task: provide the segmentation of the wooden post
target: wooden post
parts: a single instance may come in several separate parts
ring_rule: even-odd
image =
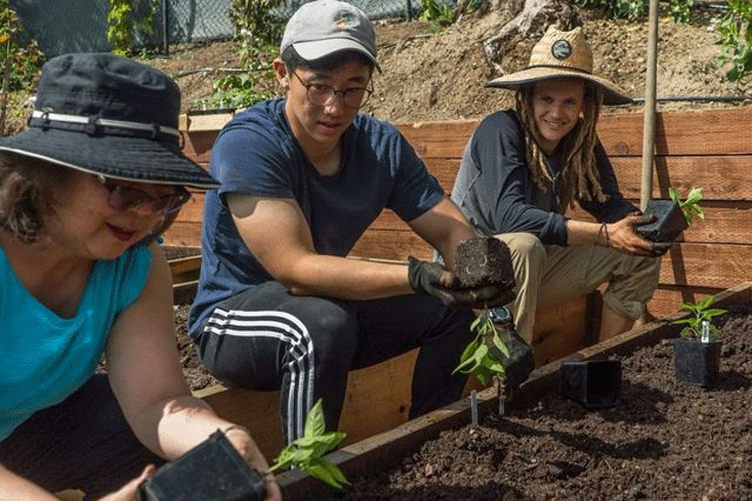
[[[652,192],[656,112],[656,84],[657,62],[658,0],[650,0],[649,11],[649,32],[647,56],[647,67],[644,112],[642,168],[640,203],[640,209],[644,211],[651,196]]]

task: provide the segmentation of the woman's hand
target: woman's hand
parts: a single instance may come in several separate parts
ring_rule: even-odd
[[[241,426],[233,425],[224,430],[225,436],[252,468],[259,472],[263,479],[267,495],[266,501],[282,501],[281,490],[273,473],[267,473],[269,469],[269,465],[251,436],[248,430]]]
[[[120,489],[101,498],[100,501],[138,501],[139,499],[137,493],[139,485],[152,475],[153,475],[156,470],[156,466],[149,464],[138,477],[132,480]]]
[[[666,253],[672,244],[671,242],[665,243],[648,241],[640,237],[634,230],[635,226],[651,222],[655,219],[655,216],[645,216],[634,213],[627,216],[621,220],[615,223],[605,225],[604,231],[605,235],[599,235],[602,241],[604,237],[607,244],[611,247],[622,252],[634,255],[656,257],[660,256]]]

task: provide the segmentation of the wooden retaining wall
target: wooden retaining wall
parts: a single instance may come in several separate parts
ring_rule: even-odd
[[[658,113],[657,120],[653,198],[668,198],[668,186],[675,186],[683,195],[693,186],[704,188],[706,218],[685,232],[683,242],[677,244],[663,259],[659,288],[649,306],[649,312],[658,316],[675,312],[682,304],[735,285],[752,274],[752,201],[752,106],[732,109]],[[397,125],[446,189],[450,190],[462,151],[477,123],[473,120]],[[639,205],[640,191],[643,117],[640,113],[603,114],[597,132],[613,163],[622,192]],[[405,259],[409,250],[421,249],[420,257],[430,257],[430,248],[416,236],[412,236],[404,223],[388,211],[374,223],[355,249],[354,254],[391,259]],[[183,117],[180,129],[184,131],[185,153],[203,165],[207,165],[211,146],[219,128],[229,119],[230,115]],[[203,197],[197,194],[165,237],[169,245],[198,246]]]
[[[656,161],[653,198],[667,198],[668,186],[674,186],[684,195],[693,185],[704,188],[707,219],[694,225],[663,259],[659,289],[648,306],[650,312],[659,317],[677,312],[682,302],[695,301],[707,294],[714,294],[749,279],[752,273],[752,212],[752,135],[748,128],[752,123],[752,108],[737,109],[659,113],[657,119]],[[410,400],[409,388],[416,350],[373,367],[351,372],[340,429],[349,434],[345,444],[351,444],[405,423]],[[600,309],[597,294],[576,299],[537,313],[534,340],[537,367],[591,345]],[[281,428],[277,411],[278,393],[229,389],[219,386],[198,392],[226,418],[248,425],[267,457],[273,457],[282,446]],[[462,151],[478,121],[453,121],[397,125],[445,188],[450,192]],[[642,115],[637,113],[603,115],[599,128],[599,135],[614,165],[622,192],[638,206],[641,174]],[[390,211],[384,211],[356,245],[352,256],[404,261],[409,253],[424,258],[431,258],[431,249]],[[218,131],[231,115],[181,117],[185,154],[207,167],[211,147]],[[203,200],[203,193],[196,193],[165,237],[165,245],[199,247]],[[198,258],[185,258],[171,263],[176,281],[176,297],[189,301],[195,290]],[[587,217],[583,211],[574,211],[575,217]]]

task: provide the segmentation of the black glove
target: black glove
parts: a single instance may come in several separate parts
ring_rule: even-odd
[[[497,321],[496,326],[502,339],[509,353],[509,357],[504,356],[496,347],[491,344],[490,349],[497,358],[501,360],[504,365],[506,374],[504,382],[504,393],[507,400],[511,398],[511,396],[528,377],[534,368],[533,350],[530,345],[523,340],[516,331],[511,316],[507,311],[503,317],[501,322]]]
[[[415,292],[431,295],[438,298],[446,305],[460,305],[475,308],[505,304],[514,299],[515,295],[511,289],[502,289],[498,286],[487,286],[479,288],[460,288],[458,280],[456,276],[437,263],[421,261],[409,255],[408,262],[408,273],[410,285]]]

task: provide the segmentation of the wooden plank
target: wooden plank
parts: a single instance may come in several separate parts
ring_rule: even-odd
[[[752,185],[748,182],[752,168],[752,155],[720,155],[673,157],[659,156],[655,158],[652,198],[669,198],[668,189],[673,185],[684,196],[693,187],[702,187],[704,200],[708,201],[748,201],[752,199]],[[640,196],[641,168],[641,159],[637,157],[614,157],[612,163],[622,192],[626,198],[639,200]]]
[[[201,232],[201,222],[182,221],[178,219],[171,226],[168,231],[163,234],[164,244],[170,246],[193,247],[201,247],[201,242],[200,234]]]
[[[661,267],[659,283],[663,285],[688,285],[705,287],[726,288],[730,287],[749,277],[752,264],[752,246],[746,245],[722,244],[705,244],[683,243],[674,245],[664,257]]]
[[[691,286],[668,286],[664,285],[657,288],[652,298],[647,305],[647,309],[650,314],[656,317],[663,317],[675,314],[680,311],[682,303],[695,303],[709,295],[717,295],[725,289]]]
[[[185,282],[197,279],[201,264],[201,255],[195,255],[186,257],[169,260],[168,262],[174,283]]]
[[[733,109],[668,112],[657,114],[656,151],[657,156],[669,155],[673,156],[726,154],[727,155],[752,154],[752,138],[744,124],[752,123],[752,109],[747,107]],[[422,158],[459,158],[478,123],[477,119],[444,122],[408,123],[396,124]],[[608,154],[613,157],[622,156],[640,157],[642,149],[642,113],[608,113],[601,116],[598,129],[599,136]],[[209,152],[221,124],[227,120],[225,114],[217,117],[202,117],[200,123],[198,117],[191,118],[196,124],[184,129],[184,153],[196,161],[206,164],[209,159]],[[213,121],[217,124],[209,125]]]
[[[692,155],[736,154],[752,154],[752,138],[746,124],[752,123],[752,108],[741,107],[730,109],[699,110],[657,113],[655,141],[656,154],[677,156]],[[642,131],[643,117],[641,113],[626,113],[624,114],[604,114],[599,121],[598,134],[608,154],[614,156],[642,156]]]
[[[687,155],[752,154],[752,137],[744,124],[752,123],[752,109],[745,107],[733,109],[688,111],[656,113],[656,155],[683,156]],[[459,158],[479,121],[450,121],[452,122],[398,123],[398,127],[422,158]],[[642,156],[642,113],[612,113],[601,115],[598,127],[599,138],[610,156]]]
[[[591,344],[593,340],[590,326],[588,324],[588,304],[585,296],[580,296],[556,305],[536,311],[535,324],[532,344],[536,368],[552,361],[577,351]]]
[[[347,476],[353,477],[371,470],[375,464],[384,469],[394,465],[406,454],[438,435],[442,431],[457,428],[470,423],[470,401],[466,398],[451,405],[401,425],[389,431],[348,446],[327,455],[327,459],[338,465]],[[649,323],[539,368],[519,390],[517,397],[524,400],[537,398],[541,393],[550,391],[556,380],[561,362],[603,359],[614,353],[633,349],[676,335],[679,327],[671,325],[671,321],[681,318],[687,314],[678,314],[660,321]],[[277,478],[285,496],[290,499],[302,500],[327,498],[333,492],[324,484],[308,477],[299,470],[280,473]],[[748,303],[752,301],[752,289],[748,282],[720,293],[715,304],[721,307],[738,302]],[[498,406],[498,393],[496,389],[490,388],[476,395],[481,416]]]

